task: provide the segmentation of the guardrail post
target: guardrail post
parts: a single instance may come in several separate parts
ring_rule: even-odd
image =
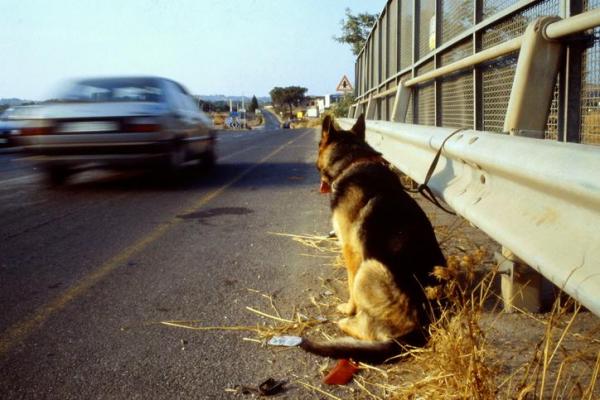
[[[409,105],[410,99],[412,93],[412,89],[404,86],[403,82],[400,82],[398,85],[392,109],[391,116],[391,121],[405,123]]]
[[[362,105],[361,103],[357,103],[354,110],[354,114],[352,118],[357,119],[360,115],[362,107]]]
[[[557,75],[559,70],[562,47],[561,42],[553,41],[546,37],[546,28],[549,24],[558,21],[560,17],[541,17],[529,24],[524,34],[517,65],[504,125],[504,131],[513,135],[543,138]]]
[[[551,23],[561,19],[557,17],[541,17],[530,23],[524,34],[504,124],[504,131],[512,135],[543,138],[554,90],[557,75],[559,70],[562,45],[558,42],[552,41],[545,36],[546,27]],[[515,257],[509,249],[503,247],[502,252],[504,269],[501,281],[502,297],[507,311],[517,308],[533,312],[540,312],[542,304],[542,294],[543,276]]]
[[[564,67],[563,68],[561,78],[561,87],[562,103],[558,110],[564,110],[559,116],[559,135],[558,140],[570,142],[581,142],[581,106],[582,84],[582,70],[585,50],[588,43],[582,40],[576,40],[571,42],[566,46]],[[583,11],[583,0],[568,0],[563,3],[566,9],[562,11],[562,16],[569,17],[579,14]]]
[[[376,100],[372,98],[374,97],[371,95],[368,100],[365,113],[365,118],[369,120],[371,120],[374,118],[376,105]]]
[[[351,118],[353,117],[355,113],[355,109],[357,108],[357,105],[351,105],[348,110],[347,117],[347,118]]]
[[[516,310],[525,310],[531,312],[539,312],[542,308],[542,298],[543,276],[520,260],[507,248],[503,247],[501,253],[496,253],[495,257],[499,267],[499,272],[501,275],[501,291],[505,312],[512,312]]]

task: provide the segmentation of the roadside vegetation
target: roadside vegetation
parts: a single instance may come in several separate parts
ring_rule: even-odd
[[[334,104],[331,110],[332,115],[336,117],[340,117],[344,118],[347,117],[350,107],[353,103],[354,98],[352,94],[345,94],[339,102]]]
[[[345,43],[350,45],[355,56],[359,54],[363,47],[373,26],[377,20],[377,14],[361,13],[353,14],[350,8],[345,9],[346,17],[340,23],[342,27],[342,34],[338,37],[334,37],[335,40],[341,43]]]

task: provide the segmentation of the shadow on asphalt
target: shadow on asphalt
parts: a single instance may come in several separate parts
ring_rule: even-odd
[[[142,191],[146,192],[159,191],[188,191],[221,187],[228,184],[241,175],[246,174],[234,183],[234,187],[252,190],[263,188],[308,186],[312,188],[317,188],[319,184],[319,176],[313,163],[266,163],[258,165],[249,163],[224,163],[216,165],[210,169],[190,168],[175,172],[149,171],[132,171],[111,173],[104,175],[98,175],[88,172],[83,172],[80,176],[76,175],[64,185],[48,187],[47,190],[63,192],[129,192]]]

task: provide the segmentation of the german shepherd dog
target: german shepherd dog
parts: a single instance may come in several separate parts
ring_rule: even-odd
[[[329,342],[316,342],[304,337],[300,347],[312,353],[333,358],[351,358],[358,361],[382,362],[400,353],[405,345],[420,346],[426,344],[433,311],[425,295],[424,288],[438,283],[431,274],[435,266],[445,266],[445,260],[437,242],[431,223],[413,198],[405,192],[397,174],[392,171],[381,155],[365,142],[365,120],[362,114],[350,131],[337,130],[329,115],[324,119],[319,147],[317,165],[321,178],[321,193],[330,193],[333,226],[342,247],[343,259],[348,273],[349,301],[339,306],[337,310],[349,316],[338,321],[339,329],[353,338],[344,338]]]

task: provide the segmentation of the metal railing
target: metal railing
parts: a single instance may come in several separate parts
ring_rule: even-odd
[[[553,88],[543,138],[600,145],[600,41],[593,34],[598,30],[587,30],[598,25],[598,13],[594,11],[600,4],[600,0],[414,0],[408,1],[389,0],[383,10],[356,62],[355,69],[356,104],[352,111],[370,112],[373,119],[394,121],[392,112],[400,82],[412,90],[404,122],[436,126],[471,127],[475,129],[502,133],[523,35],[529,23],[542,16],[557,16],[566,20],[552,24],[547,32],[548,38],[555,39],[571,35],[564,43],[556,84]],[[366,109],[371,100],[371,110]]]

